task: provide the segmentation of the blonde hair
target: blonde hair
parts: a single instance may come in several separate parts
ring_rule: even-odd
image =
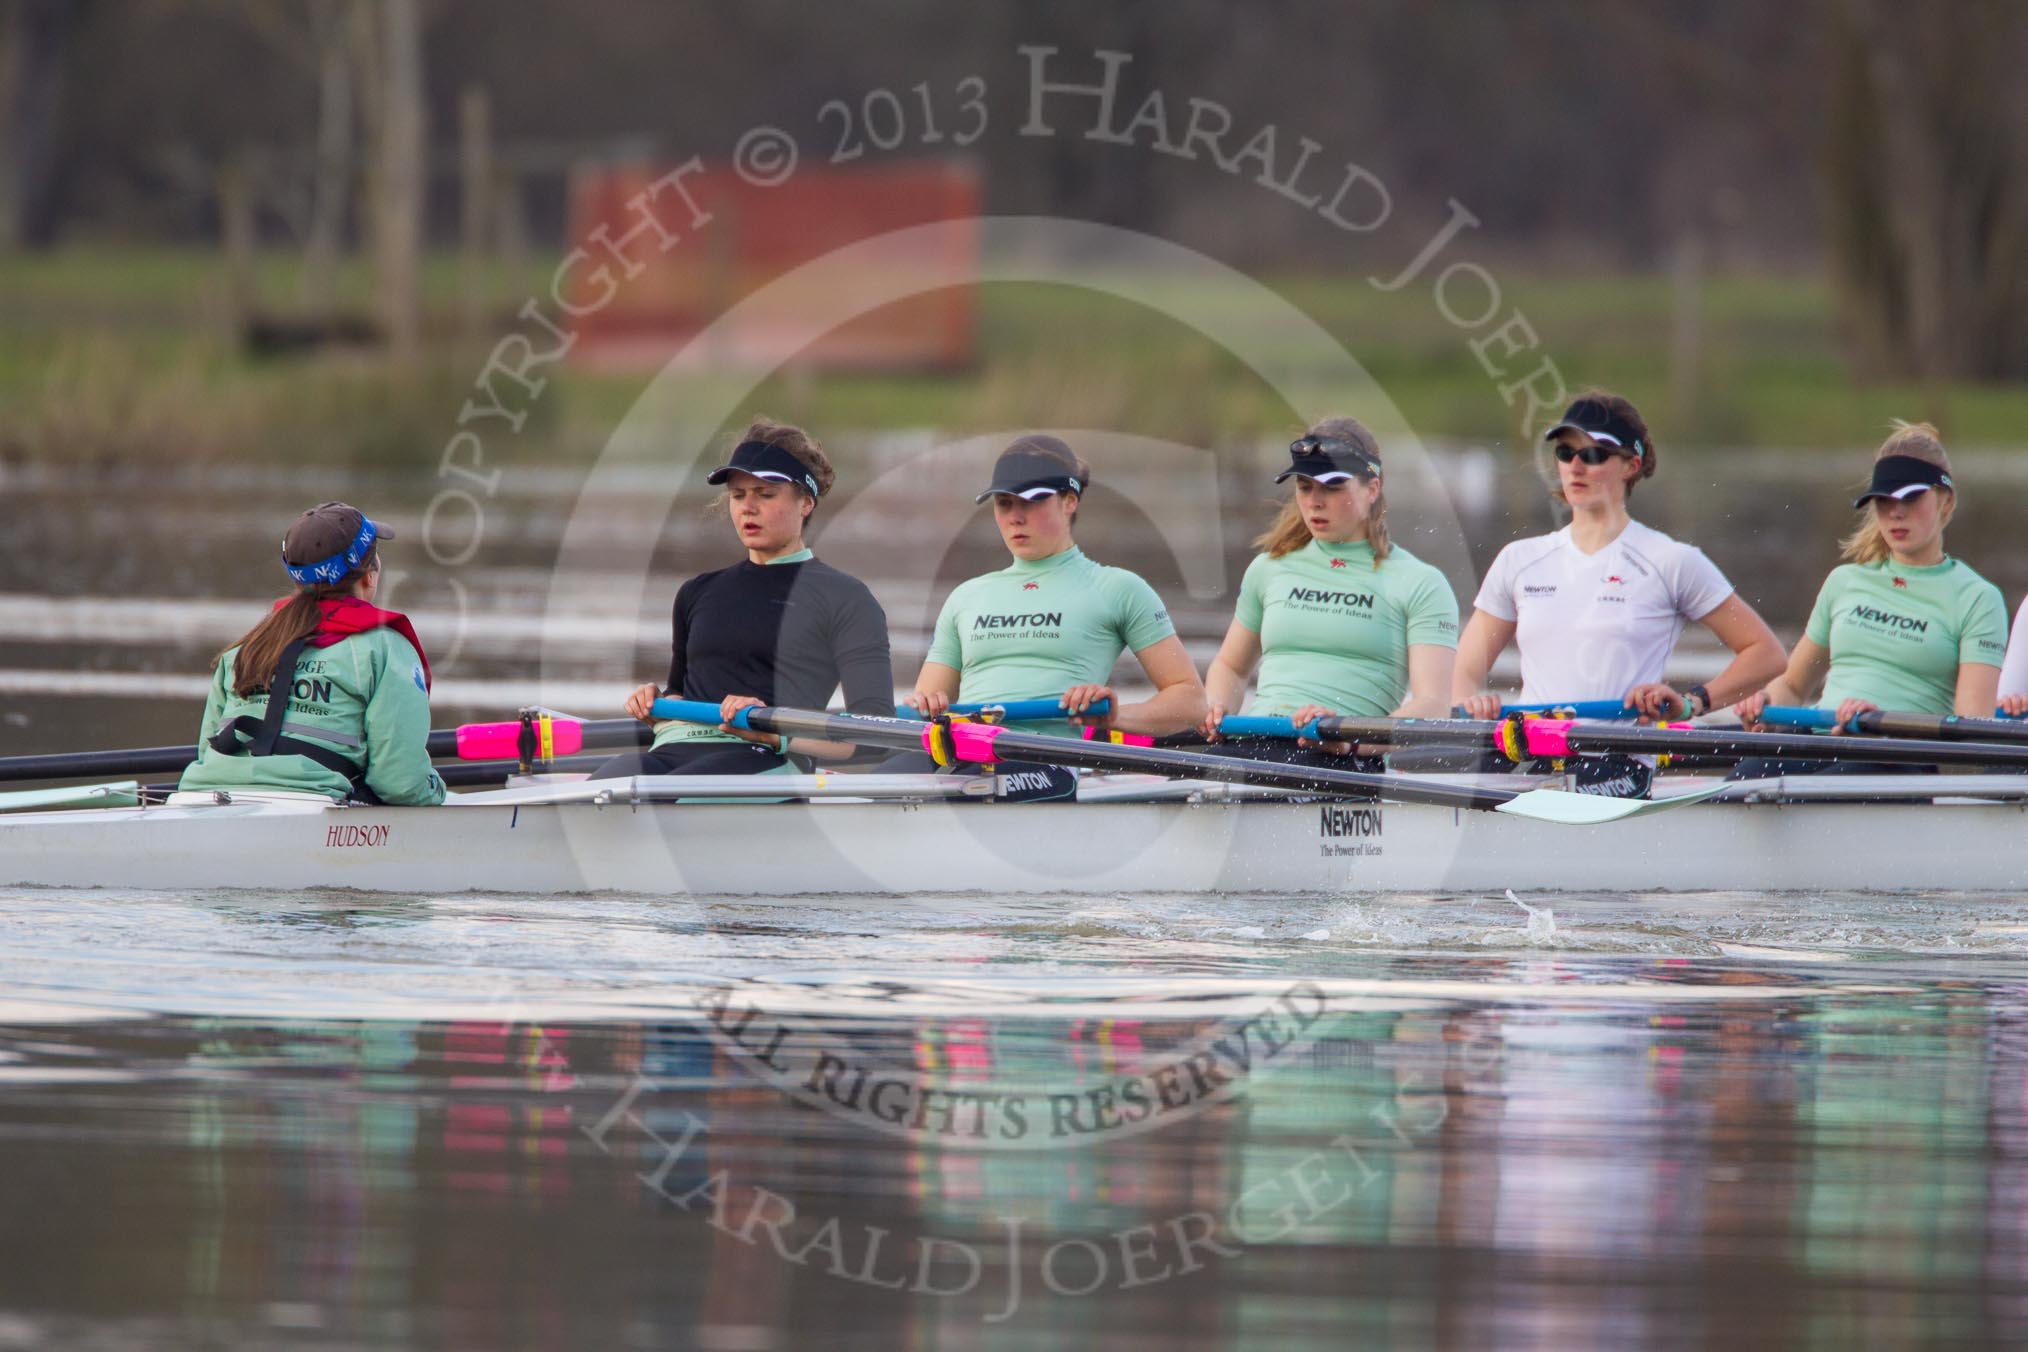
[[[1253,547],[1264,552],[1271,558],[1280,558],[1308,545],[1314,538],[1292,489],[1271,525],[1253,541]],[[1349,442],[1368,453],[1377,467],[1381,463],[1378,444],[1372,433],[1349,416],[1324,419],[1307,432],[1310,437],[1333,438]],[[1392,549],[1386,522],[1386,498],[1380,480],[1375,479],[1375,499],[1366,517],[1366,538],[1372,549],[1376,569]]]
[[[1898,455],[1920,459],[1951,474],[1949,459],[1936,428],[1927,422],[1911,423],[1896,419],[1891,421],[1892,432],[1875,452],[1875,461]],[[1842,557],[1851,562],[1869,564],[1887,560],[1891,551],[1878,519],[1876,499],[1863,505],[1859,526],[1840,541]],[[1955,490],[1946,486],[1932,490],[1942,495],[1939,507],[1940,526],[1947,525],[1955,510]]]
[[[747,427],[734,442],[735,446],[747,442],[759,442],[786,450],[800,462],[816,482],[818,499],[828,494],[835,482],[836,476],[834,468],[817,440],[800,427],[775,420],[764,414],[755,414]],[[725,490],[712,500],[710,507],[715,513],[729,510],[730,492]],[[797,485],[797,490],[806,497],[810,496],[805,486]]]

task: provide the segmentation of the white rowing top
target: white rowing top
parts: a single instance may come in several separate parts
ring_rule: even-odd
[[[1685,621],[1705,619],[1733,594],[1733,587],[1702,551],[1632,520],[1615,539],[1595,554],[1586,555],[1573,544],[1571,527],[1508,544],[1495,559],[1474,602],[1477,609],[1516,625],[1525,703],[1622,698],[1633,686],[1661,680]]]
[[[2004,659],[1997,693],[2002,697],[2013,694],[2028,693],[2028,597],[2024,599],[2014,618]]]

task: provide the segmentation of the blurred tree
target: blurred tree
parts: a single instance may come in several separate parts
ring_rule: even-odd
[[[1822,153],[1829,198],[1828,238],[1851,355],[1860,373],[1911,376],[1927,382],[1953,378],[2010,379],[2028,378],[2028,87],[2019,74],[2028,60],[2028,9],[2013,0],[1964,0],[1910,7],[1886,0],[1832,0],[1830,115]]]
[[[336,263],[343,246],[353,195],[354,80],[343,0],[309,0],[312,51],[315,63],[318,94],[316,146],[313,163],[311,202],[302,285],[304,303],[311,314],[327,314],[334,300]]]
[[[15,0],[5,8],[4,29],[0,35],[0,136],[0,247],[45,248],[55,240],[58,222],[54,187],[54,144],[67,50],[78,8],[71,0]]]
[[[419,0],[355,0],[353,49],[363,91],[371,149],[371,228],[381,322],[395,356],[406,359],[418,349],[421,329],[421,257],[426,164],[424,74]]]

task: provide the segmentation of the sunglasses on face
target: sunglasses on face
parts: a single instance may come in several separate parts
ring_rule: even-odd
[[[1567,464],[1580,459],[1587,465],[1595,467],[1602,465],[1612,458],[1626,454],[1622,449],[1597,443],[1581,448],[1561,443],[1555,447],[1555,455],[1559,462]]]

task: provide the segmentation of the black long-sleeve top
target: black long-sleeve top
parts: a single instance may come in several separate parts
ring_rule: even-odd
[[[678,590],[673,609],[672,658],[665,692],[715,704],[732,694],[753,695],[771,706],[821,710],[842,684],[848,712],[892,717],[894,692],[888,630],[884,612],[864,582],[814,559],[760,566],[749,560],[691,578]]]

